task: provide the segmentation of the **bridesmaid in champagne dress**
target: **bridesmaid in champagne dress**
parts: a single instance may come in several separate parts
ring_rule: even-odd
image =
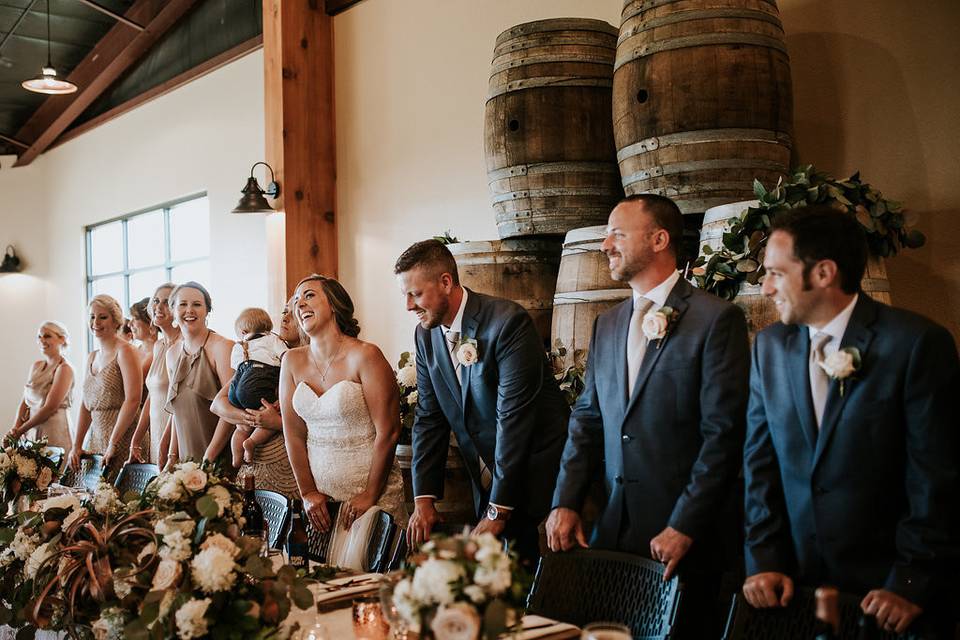
[[[211,298],[203,286],[195,282],[187,282],[176,287],[172,292],[170,306],[182,336],[178,344],[167,352],[166,359],[171,374],[165,410],[173,414],[173,427],[168,464],[176,460],[217,460],[232,436],[233,426],[211,411],[211,404],[218,393],[235,374],[230,365],[230,355],[234,342],[214,332],[207,327],[207,316],[212,308]],[[227,462],[224,469],[233,469]]]
[[[153,348],[153,356],[145,376],[145,384],[147,395],[132,443],[128,461],[133,462],[151,462],[162,468],[166,466],[169,446],[172,415],[166,411],[166,402],[169,386],[169,374],[166,353],[179,342],[181,335],[179,328],[174,325],[169,303],[170,294],[175,287],[174,283],[165,283],[157,288],[150,300],[148,311],[152,323],[160,333]]]
[[[90,300],[90,328],[100,347],[88,357],[82,391],[83,402],[80,408],[77,430],[68,462],[73,469],[79,468],[80,456],[87,451],[103,454],[105,468],[109,470],[108,477],[113,479],[122,467],[130,447],[141,399],[143,383],[140,360],[136,347],[120,338],[119,331],[123,322],[122,311],[116,300],[109,296],[101,294]]]
[[[72,446],[69,410],[71,404],[74,382],[74,370],[62,355],[69,342],[69,336],[65,327],[58,322],[49,321],[40,326],[38,333],[38,341],[43,357],[32,365],[15,422],[8,435],[16,439],[25,434],[32,439],[46,438],[49,445],[63,448],[65,453]]]

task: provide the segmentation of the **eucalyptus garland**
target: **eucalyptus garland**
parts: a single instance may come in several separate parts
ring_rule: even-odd
[[[739,216],[728,219],[728,229],[722,234],[722,247],[706,245],[693,265],[692,276],[698,287],[730,300],[736,297],[743,283],[754,285],[761,284],[764,277],[763,259],[772,221],[780,212],[808,205],[825,205],[854,216],[865,230],[870,254],[876,257],[891,257],[901,248],[918,248],[925,244],[925,235],[912,227],[900,203],[884,198],[881,192],[861,180],[859,172],[844,180],[837,180],[825,172],[818,172],[812,164],[797,168],[789,180],[780,179],[775,188],[769,190],[757,179],[753,188],[760,205],[747,208]]]

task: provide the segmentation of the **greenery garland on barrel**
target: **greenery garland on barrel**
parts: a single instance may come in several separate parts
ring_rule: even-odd
[[[692,275],[698,286],[728,300],[735,298],[744,282],[753,285],[761,284],[764,278],[763,257],[773,218],[782,211],[814,204],[829,206],[856,217],[866,232],[870,254],[875,257],[895,256],[900,248],[919,248],[925,243],[925,236],[918,230],[912,229],[901,203],[883,198],[882,193],[861,180],[859,172],[844,180],[837,180],[826,173],[817,171],[812,164],[796,169],[789,180],[780,180],[775,188],[768,190],[758,180],[754,180],[754,191],[760,206],[749,208],[727,222],[729,227],[722,237],[722,247],[703,246],[701,254],[693,264]]]

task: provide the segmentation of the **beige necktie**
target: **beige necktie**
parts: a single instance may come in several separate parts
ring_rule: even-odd
[[[460,337],[460,333],[452,330],[445,330],[445,337],[450,355],[451,360],[453,365],[458,382],[461,382],[461,377],[460,364],[456,354],[457,345]]]
[[[833,337],[827,333],[817,332],[811,340],[809,367],[810,387],[818,430],[822,422],[830,381],[829,377],[820,365],[824,358],[824,348]]]
[[[652,301],[642,297],[636,305],[632,315],[628,332],[627,349],[628,381],[628,397],[632,397],[633,392],[647,344],[647,339],[643,332],[642,327],[643,318],[652,305]]]

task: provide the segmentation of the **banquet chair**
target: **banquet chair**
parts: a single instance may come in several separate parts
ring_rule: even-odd
[[[736,593],[732,601],[724,633],[723,640],[765,640],[771,638],[782,640],[808,640],[814,637],[816,623],[814,589],[806,588],[798,588],[788,606],[784,608],[757,609],[749,605],[741,592]],[[841,593],[839,598],[840,618],[840,632],[837,640],[856,640],[859,636],[859,623],[861,615],[860,603],[863,598],[847,593]],[[893,640],[897,638],[907,639],[915,636],[907,635],[902,636],[877,630],[870,637],[876,640]]]
[[[398,527],[389,513],[382,511],[378,514],[376,523],[371,533],[369,543],[367,547],[366,562],[369,571],[383,573],[387,571],[390,562],[396,534]]]
[[[305,523],[308,540],[308,556],[311,561],[325,564],[328,563],[328,557],[333,534],[337,528],[338,516],[341,504],[340,502],[328,501],[326,504],[331,523],[331,528],[326,532],[322,532],[312,526],[309,519],[305,519]]]
[[[343,529],[343,523],[340,519],[341,502],[328,502],[327,506],[331,521],[331,529],[325,533],[315,529],[307,520],[306,525],[308,540],[308,553],[310,560],[326,564],[338,565],[343,558],[340,554],[348,553],[350,531]],[[388,564],[396,529],[392,516],[383,510],[376,514],[367,539],[364,543],[362,563],[365,570],[373,572],[382,572]]]
[[[541,559],[527,604],[528,612],[581,626],[590,622],[600,620],[622,623],[631,629],[633,637],[648,640],[670,639],[674,629],[681,592],[679,577],[663,582],[664,565],[636,555],[617,552],[592,550],[578,550],[563,553],[549,554]]]
[[[397,527],[397,540],[385,572],[395,571],[401,568],[409,553],[409,549],[406,538],[406,530]]]
[[[158,465],[147,463],[128,463],[123,466],[116,479],[115,486],[121,498],[128,492],[135,492],[141,496],[151,480],[159,475],[160,471]]]
[[[64,475],[61,481],[61,485],[79,488],[83,488],[89,491],[95,491],[99,483],[103,469],[102,461],[104,457],[100,454],[84,454],[80,459],[80,468],[77,470],[68,470]]]
[[[272,549],[281,549],[285,540],[287,528],[290,520],[290,507],[289,500],[282,494],[270,490],[259,489],[255,491],[255,498],[262,511],[268,527],[268,547]]]

